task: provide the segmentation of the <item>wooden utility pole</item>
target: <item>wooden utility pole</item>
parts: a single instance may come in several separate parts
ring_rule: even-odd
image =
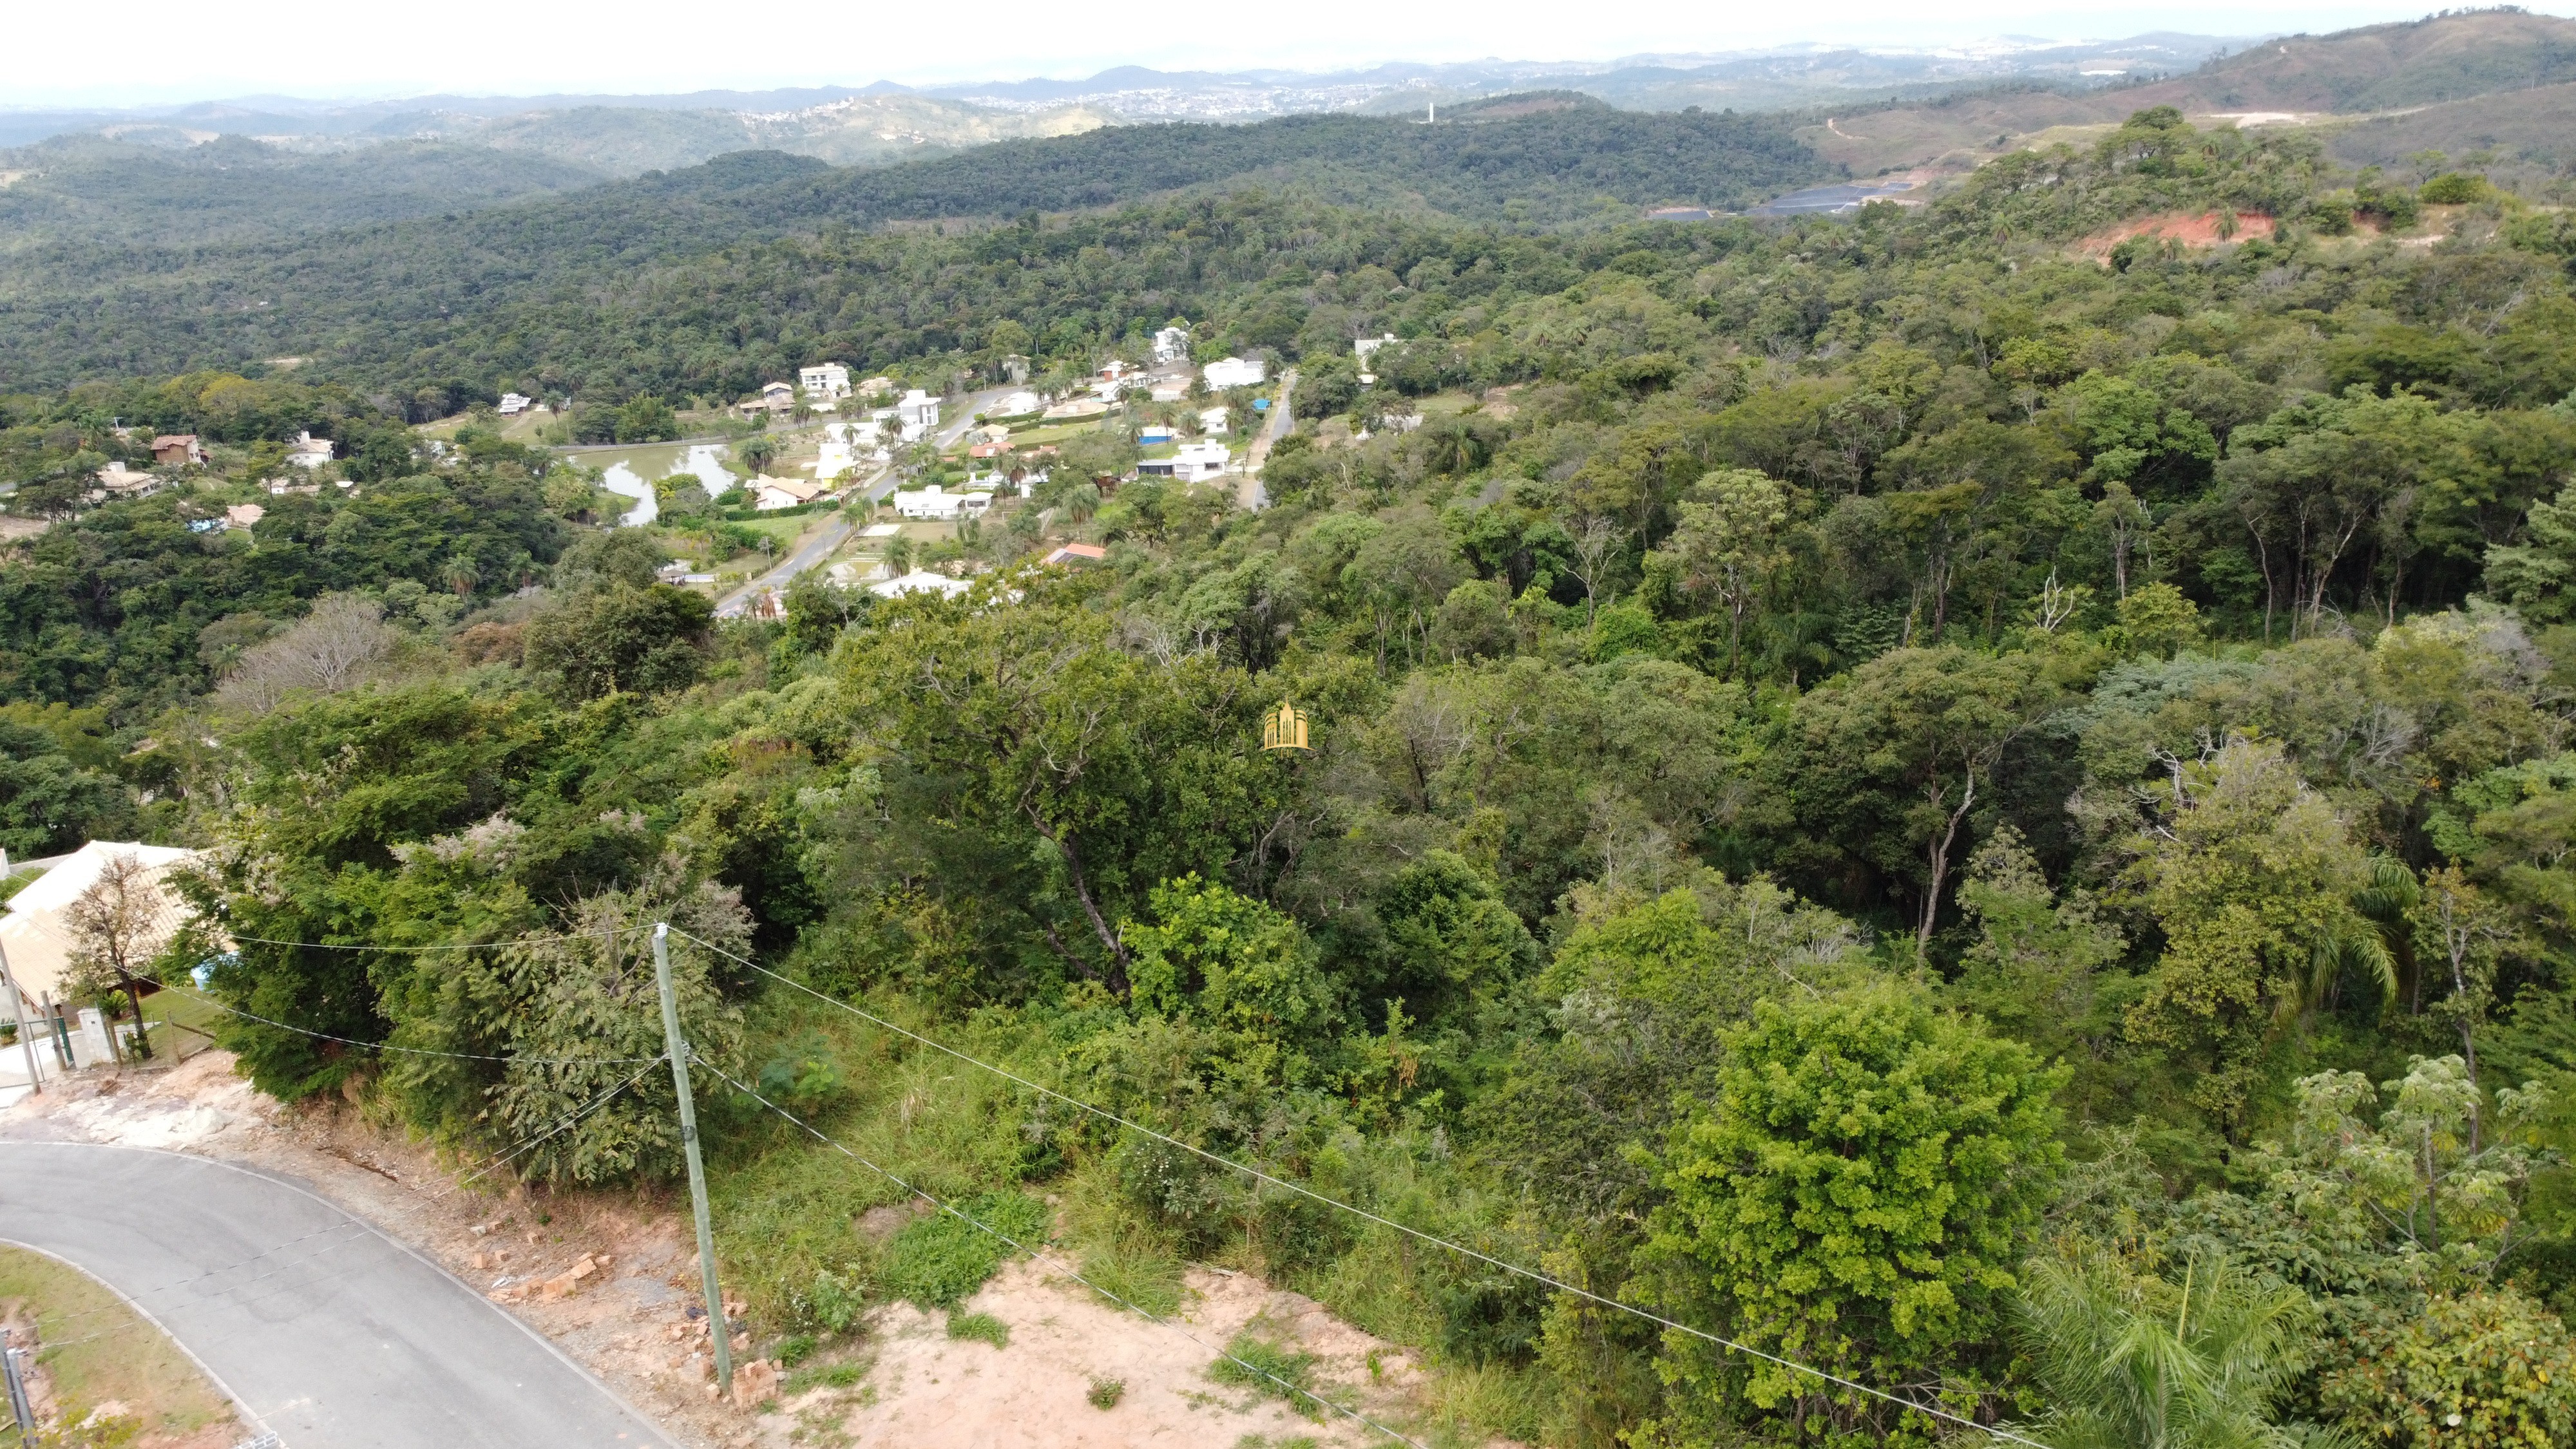
[[[715,1370],[720,1394],[730,1393],[731,1365],[730,1328],[724,1312],[711,1231],[710,1213],[689,1077],[689,1049],[681,1033],[667,946],[668,924],[657,922],[652,938],[659,995],[667,1047],[674,1073],[676,1094]]]

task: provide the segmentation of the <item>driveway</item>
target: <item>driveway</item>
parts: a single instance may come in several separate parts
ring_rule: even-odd
[[[89,1144],[0,1142],[0,1239],[56,1254],[110,1285],[156,1320],[287,1449],[530,1449],[671,1449],[669,1438],[545,1340],[425,1259],[303,1188],[247,1169],[175,1153]]]
[[[795,577],[827,559],[851,534],[854,525],[844,517],[835,517],[826,527],[809,537],[783,561],[721,598],[715,611],[720,618],[741,616],[763,593],[774,592],[783,594]]]

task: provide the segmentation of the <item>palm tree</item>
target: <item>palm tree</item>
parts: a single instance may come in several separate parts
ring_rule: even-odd
[[[2034,1259],[2021,1275],[2020,1334],[2053,1409],[2019,1430],[2055,1449],[2315,1449],[2344,1441],[2316,1425],[2276,1423],[2273,1411],[2297,1375],[2295,1343],[2312,1312],[2298,1290],[2256,1285],[2222,1261],[2194,1261],[2179,1289],[2155,1275],[2138,1273],[2100,1250],[2080,1250],[2067,1256]]]

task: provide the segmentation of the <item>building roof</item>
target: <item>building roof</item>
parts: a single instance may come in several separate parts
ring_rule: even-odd
[[[198,435],[187,434],[157,435],[152,441],[151,447],[156,451],[166,447],[177,446],[195,446],[199,441]]]
[[[229,506],[225,511],[226,527],[248,530],[264,517],[266,511],[264,507],[255,503]]]
[[[751,491],[774,491],[792,496],[800,502],[810,501],[828,490],[827,484],[771,477],[763,475],[750,480],[746,486]]]
[[[1103,546],[1091,544],[1073,543],[1061,546],[1049,554],[1043,562],[1048,565],[1068,564],[1078,562],[1098,562],[1106,559],[1106,550]]]
[[[197,851],[132,843],[92,841],[62,858],[8,901],[5,915],[0,915],[0,948],[4,948],[9,969],[33,1011],[41,1001],[60,997],[60,982],[69,967],[74,941],[64,912],[100,878],[112,856],[132,856],[142,861],[158,900],[152,946],[156,950],[193,912],[165,881],[170,870],[198,858]]]
[[[908,593],[933,592],[952,597],[967,591],[970,586],[966,581],[927,571],[916,569],[900,577],[869,584],[869,591],[881,597],[892,598]]]

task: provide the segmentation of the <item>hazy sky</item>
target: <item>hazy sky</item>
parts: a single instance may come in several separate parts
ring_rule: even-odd
[[[2423,15],[2426,6],[2365,0],[2194,0],[2072,8],[2063,0],[1967,0],[1938,8],[1913,0],[1827,0],[1816,4],[1632,3],[1598,7],[1537,0],[1414,0],[1394,5],[1347,0],[1213,6],[1035,4],[1020,0],[965,5],[711,7],[660,0],[552,0],[451,11],[318,0],[129,0],[104,13],[33,1],[13,6],[0,56],[0,107],[127,104],[272,93],[319,97],[377,97],[428,93],[661,92],[698,89],[1077,76],[1125,63],[1167,68],[1321,68],[1395,60],[1600,59],[1643,52],[1723,51],[1805,40],[1866,44],[1949,43],[2008,33],[2097,40],[2161,29],[2227,35],[2326,29]],[[2533,7],[2565,14],[2576,0]]]

